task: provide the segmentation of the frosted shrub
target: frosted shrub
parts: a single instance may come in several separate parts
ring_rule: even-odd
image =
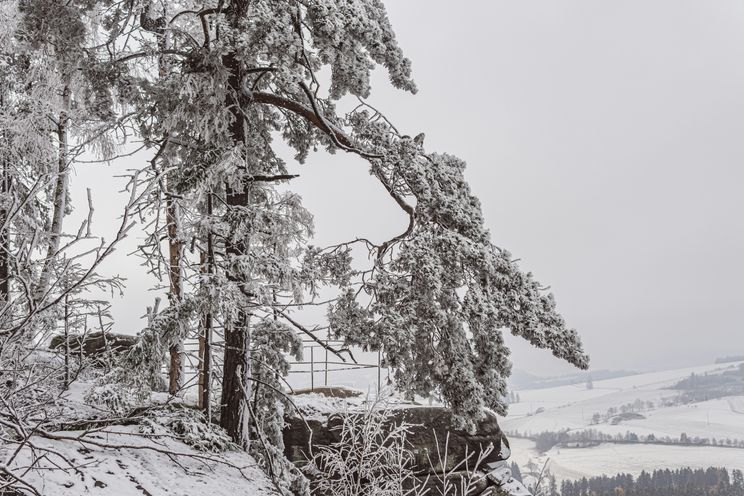
[[[136,397],[129,390],[118,383],[96,383],[88,392],[85,397],[87,403],[104,407],[111,412],[117,415],[124,415],[137,404]]]
[[[199,451],[210,452],[222,452],[234,448],[234,445],[227,434],[222,428],[208,422],[202,413],[193,409],[174,406],[170,406],[162,409],[151,410],[140,425],[140,432],[147,434],[160,435],[170,435]]]
[[[84,398],[87,403],[104,407],[115,415],[121,416],[125,415],[135,408],[142,405],[150,397],[151,391],[147,384],[138,373],[129,371],[118,365],[110,372],[102,375],[96,379]]]
[[[439,449],[440,444],[435,430],[434,436],[437,449],[435,461],[429,455],[429,462],[433,475],[431,481],[432,492],[426,493],[432,496],[445,496],[472,495],[479,494],[478,488],[483,474],[478,471],[486,469],[484,462],[492,452],[494,448],[493,443],[478,452],[476,457],[474,452],[466,450],[464,458],[450,469],[441,474],[435,472],[435,467],[448,467],[450,433],[447,433],[443,449]],[[462,472],[466,472],[465,476],[457,476]]]
[[[337,427],[338,441],[329,445],[314,447],[314,452],[303,470],[311,479],[312,494],[326,496],[412,496],[425,494],[419,488],[419,484],[411,469],[413,456],[408,447],[406,439],[412,425],[404,422],[396,423],[392,420],[392,411],[383,397],[368,403],[365,409],[352,411],[348,409],[338,414],[341,424]]]

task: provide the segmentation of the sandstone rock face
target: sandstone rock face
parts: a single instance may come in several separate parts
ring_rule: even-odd
[[[365,395],[364,391],[359,390],[343,386],[318,386],[311,388],[295,389],[292,394],[297,395],[301,395],[310,393],[313,394],[317,394],[332,398],[340,398],[344,399],[347,398],[360,397]]]
[[[470,481],[468,495],[503,495],[528,496],[529,492],[514,492],[516,483],[512,478],[504,461],[510,454],[508,441],[499,427],[496,416],[490,412],[477,424],[474,434],[456,428],[452,412],[445,408],[438,407],[401,405],[393,410],[391,421],[396,424],[403,422],[413,425],[407,439],[414,457],[411,467],[422,486],[430,488],[430,494],[435,494],[442,486],[445,475],[452,488],[460,488],[461,481]],[[295,417],[287,418],[283,435],[286,456],[295,463],[301,465],[308,459],[310,442],[314,446],[328,445],[339,441],[338,433],[343,421],[342,416],[334,413],[322,413],[322,408],[316,408],[306,420]],[[337,398],[335,391],[314,391],[315,394]],[[475,466],[480,457],[480,466]]]
[[[405,422],[414,426],[407,438],[414,456],[413,470],[420,474],[448,472],[454,470],[464,470],[464,461],[468,455],[470,468],[488,446],[493,445],[492,451],[481,459],[483,464],[508,458],[508,442],[498,425],[495,415],[490,413],[477,424],[476,432],[472,434],[462,430],[455,429],[452,413],[445,407],[403,407],[392,414],[392,422],[397,423]],[[337,433],[343,418],[337,415],[330,415],[324,422],[317,419],[308,419],[306,424],[302,419],[294,417],[288,418],[283,435],[286,455],[295,463],[301,463],[305,460],[311,438],[314,446],[327,445],[339,440]]]
[[[481,465],[505,459],[509,456],[508,441],[499,427],[496,416],[488,411],[485,418],[478,422],[474,434],[455,428],[454,420],[452,414],[448,409],[440,407],[416,407],[403,409],[396,416],[396,421],[403,421],[415,425],[407,439],[411,445],[415,458],[414,466],[417,473],[443,473],[455,470],[465,470],[464,462],[468,457],[468,464],[471,469],[483,452],[492,444],[493,450],[482,457]]]
[[[104,336],[103,332],[97,331],[84,336],[77,334],[69,334],[70,350],[76,353],[80,353],[81,349],[84,356],[94,357],[106,354],[106,344],[108,343],[109,349],[115,353],[120,353],[127,350],[137,342],[137,336],[109,333]],[[63,335],[54,335],[49,345],[50,349],[63,349],[65,345],[65,339]]]
[[[309,458],[310,450],[310,442],[314,446],[320,446],[332,444],[338,438],[334,436],[328,428],[327,423],[314,419],[307,419],[306,422],[296,416],[285,419],[285,426],[283,432],[283,439],[285,447],[285,454],[289,460],[296,464],[301,465]]]

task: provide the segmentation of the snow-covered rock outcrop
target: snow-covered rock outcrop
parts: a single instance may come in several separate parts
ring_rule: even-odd
[[[441,406],[424,406],[390,402],[385,405],[392,411],[388,420],[394,424],[406,423],[411,426],[406,438],[412,457],[410,468],[424,487],[430,487],[430,494],[435,494],[445,479],[454,487],[460,487],[463,480],[470,486],[468,495],[501,496],[529,496],[529,492],[513,477],[505,461],[511,454],[508,441],[499,426],[496,415],[489,411],[477,424],[473,433],[457,428],[455,419],[451,411]],[[365,398],[320,394],[316,392],[294,396],[296,405],[302,414],[289,416],[283,433],[286,456],[295,463],[301,465],[307,460],[310,447],[327,446],[339,441],[339,431],[344,418],[339,412],[353,415],[356,407],[363,413],[362,404]]]

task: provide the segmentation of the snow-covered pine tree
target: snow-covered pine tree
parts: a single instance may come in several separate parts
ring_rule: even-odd
[[[0,312],[3,324],[0,328],[9,331],[31,301],[29,292],[22,292],[24,284],[32,286],[36,279],[35,262],[30,260],[44,231],[47,188],[51,185],[50,174],[56,152],[47,115],[50,110],[48,103],[54,99],[54,84],[47,81],[52,75],[47,61],[42,57],[33,57],[33,48],[22,39],[23,18],[16,3],[3,3],[0,7],[0,20],[5,28],[0,36],[4,48],[0,57],[0,139],[0,155],[2,166],[2,194],[0,198],[0,238],[2,242],[0,249],[0,297],[4,301]],[[11,334],[19,334],[18,329]]]
[[[220,283],[213,291],[221,292],[221,314],[227,340],[221,421],[235,439],[245,443],[251,423],[246,403],[251,393],[251,329],[262,324],[257,312],[274,305],[262,298],[271,278],[259,275],[271,253],[262,238],[277,228],[271,219],[274,184],[291,178],[271,143],[278,134],[295,149],[301,162],[317,145],[361,156],[410,222],[402,234],[374,245],[373,265],[363,276],[348,280],[328,314],[333,331],[350,343],[384,351],[385,364],[393,369],[396,386],[410,396],[437,392],[467,423],[481,414],[484,405],[505,413],[504,398],[510,365],[502,334],[505,329],[581,368],[588,366],[577,335],[556,311],[554,300],[529,273],[522,272],[507,250],[493,246],[477,200],[471,193],[464,176],[465,163],[452,155],[426,153],[422,138],[404,136],[365,103],[339,116],[336,103],[347,94],[363,99],[370,94],[370,74],[376,63],[386,68],[395,87],[415,92],[409,61],[402,54],[380,0],[285,2],[234,0],[194,5],[179,3],[166,21],[172,35],[170,49],[161,52],[179,69],[162,81],[139,86],[169,97],[156,101],[156,111],[169,116],[162,121],[162,131],[183,155],[174,188],[202,198],[209,189],[220,199],[222,257]],[[156,47],[139,53],[120,53],[120,60],[159,55]],[[330,72],[330,86],[322,89],[317,72]],[[153,104],[152,94],[140,91],[135,97]]]
[[[168,298],[172,306],[181,305],[184,295],[183,242],[181,230],[179,198],[169,187],[172,171],[178,160],[178,155],[162,132],[161,120],[166,117],[150,111],[147,115],[151,119],[147,135],[147,142],[152,146],[159,142],[157,151],[151,162],[155,177],[159,184],[158,194],[153,197],[152,208],[155,212],[154,228],[150,232],[148,262],[159,267],[163,263],[167,268]],[[170,70],[169,60],[165,54],[169,49],[171,35],[166,29],[166,20],[170,12],[168,3],[157,4],[153,1],[145,3],[139,18],[139,24],[143,32],[152,34],[158,55],[156,68],[157,81],[166,80]],[[169,348],[168,380],[168,390],[171,395],[179,394],[184,384],[184,338],[187,333],[186,329],[179,329],[172,338]],[[167,255],[161,254],[162,229],[168,242]],[[160,224],[161,211],[164,212],[165,222]],[[188,326],[188,322],[181,322],[180,326]],[[145,47],[147,42],[143,40]]]
[[[49,85],[50,99],[45,102],[51,127],[39,129],[40,133],[51,133],[50,138],[56,149],[56,156],[50,171],[53,183],[50,193],[50,224],[46,230],[43,244],[46,254],[34,291],[33,297],[37,306],[49,290],[62,242],[64,217],[71,209],[68,188],[70,171],[77,156],[90,147],[94,141],[104,146],[104,153],[112,150],[106,150],[105,131],[115,117],[109,92],[96,72],[97,63],[89,64],[90,60],[86,45],[90,40],[86,17],[94,12],[95,7],[88,2],[71,2],[63,3],[47,0],[23,0],[18,2],[18,8],[22,16],[18,36],[29,51],[30,63],[45,71],[32,84]],[[90,133],[101,133],[97,137]]]
[[[339,289],[327,315],[332,331],[351,344],[382,351],[398,388],[408,396],[438,394],[468,425],[488,406],[502,413],[510,364],[502,332],[507,330],[581,368],[588,366],[577,334],[566,326],[551,297],[529,273],[522,272],[506,250],[493,246],[478,203],[464,179],[465,163],[451,155],[426,153],[421,134],[412,140],[366,103],[373,67],[384,66],[394,87],[415,93],[410,63],[401,53],[381,0],[231,0],[155,2],[144,0],[120,2],[25,0],[2,3],[2,9],[20,7],[11,36],[18,47],[10,57],[11,77],[1,72],[3,96],[2,139],[11,141],[12,166],[5,186],[17,203],[2,203],[0,241],[18,289],[26,283],[26,303],[53,308],[61,295],[42,276],[45,265],[25,253],[54,252],[61,227],[52,227],[68,207],[63,183],[73,156],[113,126],[133,118],[140,139],[161,152],[134,181],[150,189],[148,206],[166,214],[166,221],[152,226],[152,250],[159,250],[158,234],[174,226],[171,206],[178,202],[180,226],[167,236],[179,259],[149,255],[155,266],[165,259],[173,283],[173,267],[179,268],[180,296],[153,318],[125,364],[156,374],[164,355],[209,316],[210,326],[225,337],[220,421],[235,441],[257,453],[268,467],[280,471],[282,408],[286,405],[280,381],[287,372],[286,353],[298,353],[298,334],[313,337],[313,330],[293,317],[291,309],[308,303],[317,287],[325,284]],[[299,162],[319,146],[361,157],[408,221],[405,230],[388,241],[346,241],[325,249],[308,246],[313,220],[290,189],[292,177],[272,144],[277,137],[294,148]],[[372,252],[371,265],[361,273],[351,271],[351,246],[363,242]],[[182,246],[205,254],[206,271],[181,259]],[[358,98],[363,103],[342,113],[345,95]],[[25,232],[14,250],[10,228]],[[74,148],[58,146],[73,135],[79,140]],[[45,123],[49,114],[57,117],[54,130]],[[43,177],[48,182],[36,186],[31,177]],[[11,328],[29,327],[29,317]],[[29,213],[15,215],[19,202]],[[84,269],[73,285],[90,276]],[[115,94],[125,106],[112,105]]]
[[[3,164],[2,247],[3,292],[8,301],[3,307],[5,336],[17,336],[32,328],[34,333],[50,329],[65,291],[61,282],[71,280],[73,273],[86,276],[87,282],[78,280],[66,286],[75,290],[84,288],[88,282],[94,285],[94,271],[83,270],[79,259],[83,252],[103,254],[105,245],[97,250],[82,246],[87,241],[95,241],[90,231],[90,218],[74,232],[64,233],[63,218],[71,209],[67,182],[72,165],[80,154],[92,150],[105,157],[113,152],[114,144],[110,130],[121,123],[113,108],[108,78],[88,49],[87,43],[92,41],[89,20],[108,2],[52,2],[44,0],[24,0],[2,3],[3,43],[1,80],[3,105],[0,109],[0,130],[3,142],[0,152]]]

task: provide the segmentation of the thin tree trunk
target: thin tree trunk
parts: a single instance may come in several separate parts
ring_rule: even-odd
[[[207,421],[211,423],[212,413],[211,401],[212,391],[211,387],[212,381],[212,362],[211,358],[212,350],[212,313],[208,312],[204,317],[204,342],[203,351],[202,374],[202,380],[201,403],[206,415]]]
[[[69,297],[65,295],[64,306],[64,334],[65,344],[64,367],[64,390],[68,389],[70,384],[70,353],[69,330],[69,320],[70,316]]]
[[[212,315],[211,311],[206,311],[201,318],[201,327],[202,331],[199,340],[199,377],[198,400],[198,406],[205,411],[208,419],[211,419],[211,351],[212,329]]]
[[[9,206],[11,187],[11,178],[8,160],[4,152],[0,149],[0,157],[2,169],[0,172],[0,311],[10,302],[10,249],[9,220]]]
[[[169,300],[171,305],[176,305],[182,301],[183,295],[181,267],[182,255],[182,244],[178,238],[178,206],[172,195],[165,191],[167,232],[169,251],[169,273],[170,289]],[[145,10],[141,15],[140,20],[144,29],[153,33],[157,36],[159,49],[161,54],[158,59],[158,75],[163,80],[168,74],[169,69],[167,61],[163,54],[169,47],[168,36],[165,30],[165,15],[151,19],[152,5],[148,4]],[[172,396],[180,392],[184,384],[184,368],[185,364],[183,339],[179,338],[178,342],[171,345],[169,349],[169,365],[168,369],[169,381],[168,391]],[[167,163],[167,150],[163,150],[166,157]]]
[[[0,312],[10,301],[10,237],[9,214],[11,186],[10,161],[8,154],[10,150],[9,139],[4,130],[0,135],[0,250]],[[0,107],[5,106],[5,97],[4,93],[0,93]]]
[[[52,216],[52,222],[49,234],[49,244],[47,250],[47,254],[40,277],[35,297],[36,302],[40,301],[49,288],[52,273],[56,256],[60,246],[64,218],[67,206],[69,169],[68,136],[69,113],[71,102],[71,93],[68,80],[64,86],[62,96],[62,108],[57,125],[58,151],[58,159]]]
[[[225,326],[225,343],[220,424],[225,429],[235,442],[247,449],[249,444],[248,438],[250,418],[247,402],[250,396],[250,341],[250,314],[241,309],[236,320]],[[233,141],[237,144],[243,144],[245,137],[245,123],[242,111],[247,102],[242,93],[241,84],[243,74],[241,62],[232,53],[224,56],[223,63],[230,72],[228,84],[234,99],[229,97],[226,103],[230,108],[233,115],[233,120],[229,129]],[[247,205],[249,201],[247,186],[240,192],[226,185],[226,202],[228,208]],[[245,239],[236,243],[227,242],[225,248],[229,267],[231,258],[243,255],[247,252],[248,244]],[[228,268],[227,278],[244,290],[244,275]],[[240,8],[246,8],[245,2],[239,2],[235,5],[236,16],[240,16]]]
[[[178,239],[178,227],[177,223],[178,219],[178,213],[176,203],[169,194],[166,199],[166,216],[169,251],[170,302],[172,305],[180,303],[182,296],[181,263],[181,243]],[[184,367],[183,354],[183,339],[170,347],[169,382],[169,393],[172,395],[177,395],[183,386]]]
[[[212,414],[211,405],[212,363],[211,357],[212,349],[212,309],[210,300],[210,307],[202,317],[202,334],[200,337],[200,367],[199,394],[200,406],[205,412],[208,421],[211,421]],[[208,288],[211,286],[214,267],[214,256],[213,237],[211,229],[207,233],[206,240],[207,250],[201,254],[201,261],[202,271],[204,275],[203,283]],[[211,220],[212,212],[212,194],[210,193],[207,198],[207,215]]]
[[[226,430],[233,440],[247,450],[249,446],[248,435],[249,431],[250,415],[247,403],[250,397],[251,384],[250,380],[250,314],[241,309],[236,319],[225,327],[225,346],[223,366],[223,376],[220,424]],[[247,243],[226,243],[226,252],[228,259],[242,255],[246,252]],[[228,187],[226,201],[229,207],[234,206],[244,205],[248,195],[236,193]],[[243,275],[228,272],[227,277],[241,287],[244,283]]]
[[[204,410],[205,408],[204,400],[205,378],[205,356],[207,325],[207,317],[210,312],[208,311],[201,314],[200,319],[200,332],[198,340],[198,381],[197,385],[198,389],[197,394],[197,407]],[[202,275],[207,271],[205,269],[206,257],[205,252],[201,252],[200,257],[200,263]],[[202,281],[200,286],[204,287],[204,282]]]

